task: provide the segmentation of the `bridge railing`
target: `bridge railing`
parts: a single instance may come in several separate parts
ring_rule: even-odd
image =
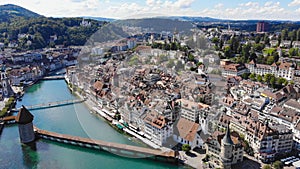
[[[64,134],[61,134],[44,130],[39,129],[36,127],[34,127],[34,130],[37,135],[41,136],[41,138],[48,139],[53,141],[62,142],[68,144],[73,144],[75,143],[82,146],[83,144],[90,145],[96,145],[100,147],[101,149],[106,148],[118,150],[122,150],[130,152],[139,153],[143,154],[147,156],[158,156],[167,158],[171,158],[175,159],[176,155],[175,151],[171,150],[169,151],[165,151],[154,149],[135,146],[117,143],[108,142],[100,140],[93,140],[88,138],[84,138],[76,136],[72,136]]]
[[[85,99],[77,99],[73,100],[67,100],[52,102],[39,104],[35,105],[30,105],[25,107],[29,110],[38,109],[50,108],[53,107],[65,106],[63,105],[74,104],[79,103],[85,101]],[[16,108],[11,111],[19,111],[21,107],[20,108]]]

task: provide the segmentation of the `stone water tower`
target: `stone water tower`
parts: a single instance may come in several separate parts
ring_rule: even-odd
[[[35,140],[35,134],[33,129],[33,125],[32,120],[33,122],[34,116],[23,106],[21,107],[15,119],[18,124],[19,132],[20,139],[21,143],[29,143]]]
[[[233,158],[232,152],[234,143],[233,142],[231,138],[230,133],[229,122],[227,125],[226,133],[221,142],[221,150],[220,154],[221,160],[223,164],[223,168],[226,169],[231,169],[232,158]]]

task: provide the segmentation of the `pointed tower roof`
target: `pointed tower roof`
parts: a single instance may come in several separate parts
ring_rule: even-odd
[[[277,64],[274,62],[271,66],[277,67]]]
[[[22,124],[27,124],[32,122],[34,117],[25,107],[26,106],[22,105],[22,109],[21,107],[16,117],[16,119],[15,119],[17,123]]]
[[[233,145],[234,144],[231,138],[230,133],[229,123],[228,122],[226,131],[225,135],[222,140],[222,144],[229,145]]]
[[[255,62],[256,61],[252,60],[248,63],[251,64],[255,64]]]

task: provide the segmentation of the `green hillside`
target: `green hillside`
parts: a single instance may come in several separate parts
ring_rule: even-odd
[[[29,18],[33,18],[42,17],[42,16],[36,13],[19,6],[11,4],[6,4],[8,5],[1,5],[0,8],[0,22],[7,22],[18,17],[22,17],[27,19]]]

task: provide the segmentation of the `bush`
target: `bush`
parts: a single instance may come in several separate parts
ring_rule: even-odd
[[[7,112],[8,110],[6,107],[4,108],[0,111],[0,117],[4,116]]]
[[[190,151],[191,148],[189,144],[185,144],[183,145],[182,146],[182,150],[186,152]]]
[[[273,166],[274,169],[283,169],[283,165],[281,161],[275,161],[272,166]]]
[[[273,168],[269,165],[265,165],[261,168],[264,169],[271,169]]]

